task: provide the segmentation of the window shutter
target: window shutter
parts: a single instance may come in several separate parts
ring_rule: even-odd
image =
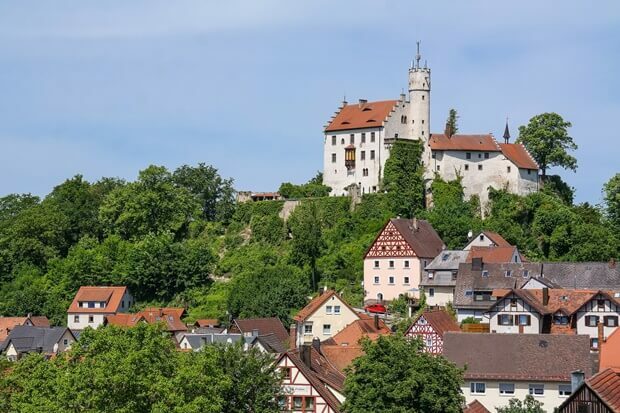
[[[509,315],[509,325],[515,325],[515,324],[514,320],[515,316],[511,315]]]

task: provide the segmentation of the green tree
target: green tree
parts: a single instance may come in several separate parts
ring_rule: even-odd
[[[458,119],[459,117],[456,110],[452,108],[452,109],[449,110],[449,114],[446,122],[445,133],[448,137],[450,137],[458,133]]]
[[[545,413],[545,410],[543,408],[543,404],[539,401],[534,399],[534,397],[530,395],[526,395],[524,401],[514,398],[509,400],[509,405],[505,407],[496,408],[496,413]]]
[[[318,173],[305,184],[301,185],[296,185],[289,182],[282,183],[279,189],[279,192],[281,196],[287,199],[294,198],[327,197],[331,191],[331,188],[323,184],[323,172],[316,172]]]
[[[569,154],[569,152],[577,149],[577,146],[569,135],[568,130],[572,125],[556,113],[544,113],[530,118],[528,125],[519,127],[519,134],[518,143],[523,143],[541,168],[543,181],[546,177],[547,169],[554,166],[558,166],[575,171],[577,167],[577,161],[575,157]]]
[[[354,360],[348,370],[344,389],[346,400],[343,406],[343,412],[350,413],[382,412],[405,413],[460,413],[464,402],[460,387],[463,380],[463,372],[443,357],[436,357],[420,351],[421,343],[417,340],[409,340],[402,336],[381,336],[375,343],[368,340],[361,342],[365,355]]]
[[[620,173],[616,173],[604,186],[603,191],[606,208],[607,215],[613,224],[620,228]]]
[[[5,225],[7,221],[16,217],[21,212],[38,204],[40,201],[39,197],[28,194],[10,194],[0,198],[0,226]]]
[[[573,204],[575,189],[562,180],[559,175],[548,175],[545,181],[545,185],[542,187],[542,191],[548,194],[556,196],[562,200],[565,204],[569,206]]]
[[[390,200],[390,206],[392,211],[398,215],[409,218],[414,216],[419,211],[424,210],[424,182],[423,177],[424,167],[421,159],[423,148],[421,141],[401,140],[396,140],[390,151],[390,156],[385,163],[383,182],[383,188],[387,193]]]
[[[291,254],[291,258],[293,262],[301,266],[308,265],[311,272],[312,291],[316,291],[318,286],[317,260],[321,254],[321,250],[324,245],[322,237],[322,223],[320,217],[317,203],[313,201],[309,201],[298,206],[293,215],[289,218],[288,223],[292,235]]]

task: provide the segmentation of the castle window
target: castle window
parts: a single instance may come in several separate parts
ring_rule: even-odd
[[[332,145],[336,145],[337,141],[337,138],[334,134],[332,137]]]
[[[478,165],[478,169],[480,172],[483,168],[483,165]]]
[[[421,123],[424,124],[425,122],[424,118],[423,120],[422,118]]]
[[[365,160],[365,151],[361,151],[361,158],[359,159],[364,160]]]
[[[375,152],[376,151],[372,150],[370,152],[370,159],[373,160],[375,159]]]
[[[465,171],[468,171],[469,170],[469,166],[470,165],[466,164],[464,166]]]
[[[468,152],[466,154],[466,159],[471,159],[471,154],[472,153]]]
[[[422,100],[425,100],[425,96],[423,94],[422,96]]]
[[[341,139],[341,144],[344,144],[345,142],[344,138]]]
[[[436,167],[437,171],[440,171],[440,165],[437,165],[437,169]]]
[[[365,143],[366,141],[366,133],[361,133],[361,143]]]
[[[350,144],[354,144],[354,134],[350,134]]]
[[[345,148],[345,164],[346,168],[350,170],[355,168],[355,154],[355,147],[349,147]]]
[[[332,163],[336,163],[336,154],[334,153],[332,153],[331,157]]]
[[[425,132],[423,131],[420,133],[423,135],[425,135]]]
[[[510,173],[511,171],[511,166],[507,166],[507,172]]]
[[[398,133],[395,133],[395,137],[394,135],[395,139],[398,139]]]
[[[371,132],[371,142],[375,142],[375,132]]]
[[[484,157],[485,159],[489,159],[489,154],[487,151],[485,154],[484,152]]]

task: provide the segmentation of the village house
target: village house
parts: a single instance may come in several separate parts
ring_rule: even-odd
[[[466,367],[462,391],[468,404],[476,399],[490,411],[506,406],[511,398],[523,399],[529,394],[542,403],[545,410],[550,412],[561,404],[571,393],[571,373],[580,370],[588,378],[592,376],[596,367],[596,358],[590,352],[589,337],[581,335],[550,335],[528,334],[513,335],[485,333],[474,334],[470,333],[448,332],[444,334],[444,347],[443,356],[460,367]]]
[[[322,291],[320,295],[311,300],[309,304],[297,313],[294,318],[294,323],[291,329],[290,339],[293,340],[297,347],[306,344],[312,343],[313,339],[317,338],[321,341],[327,340],[337,334],[353,322],[360,319],[360,315],[350,306],[333,290]]]
[[[444,243],[428,221],[416,219],[409,219],[395,218],[387,222],[368,249],[364,257],[364,295],[366,304],[393,300],[402,295],[419,298],[419,285],[424,269],[445,247]]]
[[[491,332],[504,333],[530,333],[581,334],[590,336],[592,349],[597,349],[600,341],[617,329],[620,313],[620,302],[606,292],[593,290],[544,289],[512,289],[508,291],[501,290],[496,293],[498,299],[489,309],[485,316],[489,321]]]
[[[46,327],[50,327],[50,323],[46,316],[33,316],[29,314],[25,317],[0,317],[0,348],[4,342],[7,338],[12,330],[17,326],[25,326]]]
[[[79,289],[68,310],[68,319],[67,326],[73,331],[80,331],[88,327],[96,328],[104,324],[106,317],[114,315],[118,313],[127,313],[135,301],[126,287],[120,286],[84,286]]]
[[[312,345],[303,345],[298,349],[283,353],[275,363],[284,375],[281,386],[282,394],[279,399],[281,411],[297,413],[306,412],[339,413],[341,405],[345,400],[343,391],[345,376],[335,367]],[[318,339],[314,342],[319,343]]]
[[[49,357],[68,350],[76,340],[76,338],[67,327],[37,327],[30,325],[20,325],[13,328],[0,348],[0,352],[6,356],[8,360],[15,361],[19,359],[24,355],[30,353],[36,353],[43,354]]]
[[[498,233],[490,231],[484,231],[476,236],[471,238],[469,242],[463,249],[464,251],[468,251],[475,247],[512,247],[512,245],[507,241]]]
[[[162,324],[167,332],[173,336],[177,342],[181,339],[183,334],[187,331],[187,326],[183,323],[182,319],[185,315],[185,308],[171,308],[167,307],[163,308],[154,307],[150,307],[136,313],[121,313],[105,316],[105,324],[123,327],[133,327],[139,323],[156,324]]]
[[[443,337],[445,333],[450,331],[455,332],[460,332],[461,330],[458,323],[454,320],[450,314],[443,310],[426,310],[414,319],[413,323],[405,333],[406,337],[419,338],[423,345],[423,351],[428,353],[438,355],[443,353]]]
[[[558,410],[558,413],[620,413],[620,368],[608,368],[581,383],[565,401],[561,405]]]
[[[290,340],[288,331],[282,323],[277,317],[270,317],[266,318],[234,319],[231,326],[225,332],[232,334],[241,334],[246,337],[259,336],[263,337],[264,336],[272,335],[277,338],[283,347],[287,348]]]
[[[263,335],[265,336],[253,335],[247,336],[242,334],[222,333],[212,334],[194,333],[187,333],[182,335],[178,345],[181,350],[187,350],[198,351],[202,350],[205,346],[217,344],[224,345],[231,345],[241,343],[245,351],[255,348],[264,353],[280,354],[286,352],[287,349],[283,346],[282,342],[273,334]]]
[[[449,303],[453,303],[459,265],[467,260],[470,251],[452,250],[444,250],[425,267],[425,273],[422,277],[420,284],[420,289],[424,292],[426,299],[426,304],[432,307],[437,306],[444,307]]]

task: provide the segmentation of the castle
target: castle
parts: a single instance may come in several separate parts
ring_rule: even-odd
[[[409,70],[409,80],[408,95],[402,93],[398,99],[371,102],[361,99],[356,105],[344,101],[324,128],[324,184],[332,188],[331,195],[347,195],[352,189],[361,194],[379,192],[386,160],[389,156],[391,147],[397,139],[422,140],[424,149],[422,157],[428,184],[437,173],[443,180],[453,180],[461,176],[466,199],[478,194],[484,207],[488,202],[488,188],[505,189],[512,193],[524,195],[538,190],[538,165],[522,144],[509,143],[510,137],[507,124],[504,134],[504,142],[499,144],[491,134],[470,135],[443,133],[430,133],[431,69],[420,64],[419,42],[416,60]]]

